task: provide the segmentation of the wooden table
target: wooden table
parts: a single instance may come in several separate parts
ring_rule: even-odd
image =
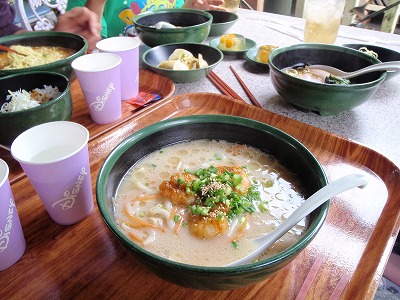
[[[89,217],[77,224],[70,226],[57,225],[50,218],[28,180],[12,161],[12,188],[27,242],[26,252],[14,266],[0,273],[0,299],[205,299],[297,299],[371,299],[374,295],[400,225],[399,219],[400,205],[400,169],[384,155],[364,145],[299,121],[216,94],[204,93],[187,94],[181,91],[194,85],[175,84],[181,95],[163,100],[138,112],[133,112],[131,107],[124,106],[123,121],[104,127],[91,124],[78,83],[74,82],[71,89],[74,102],[74,120],[87,126],[91,134],[89,145],[93,191],[95,191],[96,177],[105,157],[121,141],[139,129],[164,119],[193,114],[227,114],[251,118],[274,126],[290,134],[307,146],[323,165],[330,181],[347,173],[360,172],[368,176],[370,182],[365,190],[352,190],[332,199],[326,223],[311,244],[292,262],[282,270],[259,284],[234,291],[202,291],[186,289],[164,281],[142,268],[131,254],[119,243],[106,226],[96,205]],[[213,91],[206,79],[198,84],[197,90],[204,88]],[[228,63],[237,62],[228,58]]]

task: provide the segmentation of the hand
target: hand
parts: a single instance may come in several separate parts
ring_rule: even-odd
[[[189,8],[203,10],[221,10],[226,11],[226,8],[225,8],[218,6],[224,4],[224,0],[186,0],[182,8]]]
[[[58,17],[58,21],[55,26],[54,31],[61,31],[73,33],[83,36],[88,42],[88,51],[90,52],[96,48],[96,44],[101,38],[100,33],[101,25],[98,16],[94,13],[85,7],[76,7]]]

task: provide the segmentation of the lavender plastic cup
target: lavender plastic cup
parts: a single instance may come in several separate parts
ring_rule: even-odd
[[[92,211],[94,206],[89,162],[88,143],[89,134],[86,128],[77,123],[65,121],[56,121],[42,124],[31,128],[19,135],[11,145],[11,155],[19,162],[43,203],[51,218],[57,223],[63,225],[68,225],[76,223],[87,217]]]
[[[90,112],[91,119],[98,124],[106,124],[114,122],[120,119],[122,113],[121,106],[121,91],[120,72],[121,58],[117,55],[110,53],[93,53],[81,56],[72,61],[72,66],[78,79]]]
[[[0,272],[10,267],[19,260],[24,253],[26,248],[26,244],[20,221],[10,185],[8,177],[9,171],[8,165],[2,160],[0,158]]]
[[[113,37],[101,40],[96,45],[97,49],[102,52],[111,53],[115,54],[121,57],[122,61],[120,71],[121,69],[121,96],[122,100],[129,100],[136,97],[139,92],[139,51],[140,41],[138,38],[130,37]]]

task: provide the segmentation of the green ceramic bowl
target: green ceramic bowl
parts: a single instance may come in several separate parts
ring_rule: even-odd
[[[96,187],[97,203],[104,220],[112,232],[131,252],[143,266],[166,281],[189,288],[208,290],[230,290],[252,285],[263,280],[281,269],[296,257],[314,238],[323,224],[329,208],[329,203],[325,203],[310,215],[310,224],[304,236],[295,244],[275,256],[258,262],[236,267],[203,267],[179,263],[155,255],[145,250],[130,240],[118,227],[113,215],[112,199],[115,195],[122,178],[131,167],[143,157],[166,146],[187,141],[201,139],[218,139],[250,145],[273,155],[300,178],[308,195],[312,194],[318,189],[326,185],[327,181],[323,169],[315,157],[298,141],[284,132],[263,123],[244,118],[224,115],[198,115],[172,119],[160,122],[145,128],[135,133],[123,141],[109,154],[99,172]]]
[[[238,19],[239,18],[237,14],[227,11],[211,10],[207,11],[207,12],[211,14],[213,18],[211,25],[209,36],[219,36],[224,34],[235,24]]]
[[[176,43],[174,44],[161,45],[150,49],[145,52],[142,57],[144,64],[150,69],[155,72],[168,77],[175,82],[181,83],[185,83],[197,81],[203,78],[223,60],[223,53],[219,50],[208,45],[195,43]],[[163,61],[168,60],[169,56],[177,49],[184,49],[189,51],[197,58],[199,53],[202,55],[204,60],[208,62],[208,67],[199,69],[189,70],[171,70],[158,67],[159,64]]]
[[[341,46],[320,44],[307,44],[307,43],[278,48],[271,53],[269,57],[270,72],[273,86],[282,97],[296,107],[305,111],[313,111],[323,115],[333,115],[350,110],[362,104],[370,99],[375,93],[380,85],[386,77],[386,72],[374,72],[353,78],[350,85],[337,85],[317,83],[308,81],[291,76],[281,70],[287,67],[300,66],[306,64],[318,64],[329,65],[347,71],[353,71],[381,62],[371,56],[353,49]]]
[[[221,50],[224,55],[238,57],[242,57],[250,50],[256,47],[256,42],[250,39],[246,38],[245,39],[245,46],[243,49],[237,50],[226,50],[228,49]],[[218,44],[219,46],[220,42],[221,37],[220,37],[212,39],[209,43],[210,45],[211,46],[218,49]]]
[[[64,75],[52,72],[37,71],[37,72],[24,73],[12,75],[0,78],[0,108],[6,101],[6,97],[8,94],[8,90],[15,91],[22,89],[30,91],[36,88],[43,88],[43,85],[57,86],[61,94],[48,102],[36,107],[17,112],[10,112],[4,113],[0,112],[0,126],[1,130],[0,137],[0,144],[10,146],[13,141],[19,134],[32,127],[47,122],[63,120],[70,120],[72,115],[72,100],[70,92],[70,81]]]
[[[144,12],[137,15],[133,18],[134,25],[136,26],[137,34],[143,43],[150,47],[166,44],[175,43],[203,43],[209,34],[213,17],[207,12],[199,10],[187,9],[158,9]],[[152,26],[161,21],[166,22],[178,27],[179,28],[166,28],[156,29]]]
[[[343,46],[358,50],[363,47],[364,47],[375,52],[378,56],[377,58],[382,62],[399,61],[400,61],[400,52],[384,47],[376,45],[377,44],[343,44]],[[386,80],[392,79],[394,77],[400,74],[400,72],[392,71],[387,71],[387,75]]]
[[[47,71],[60,73],[72,80],[74,78],[74,74],[71,63],[74,59],[86,53],[88,45],[86,40],[82,37],[72,33],[48,31],[40,31],[36,32],[28,32],[20,34],[11,35],[0,38],[0,45],[4,45],[9,47],[12,45],[39,46],[61,46],[76,50],[76,53],[64,59],[43,65],[26,68],[8,70],[0,69],[0,77],[24,72],[39,71]]]

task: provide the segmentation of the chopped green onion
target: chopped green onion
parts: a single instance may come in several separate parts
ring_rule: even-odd
[[[223,157],[219,154],[215,154],[214,156],[216,160],[222,160]]]
[[[175,214],[173,220],[176,224],[177,223],[181,217],[179,214]]]
[[[232,245],[234,249],[238,249],[239,247],[239,246],[238,242],[234,241],[232,241]]]

